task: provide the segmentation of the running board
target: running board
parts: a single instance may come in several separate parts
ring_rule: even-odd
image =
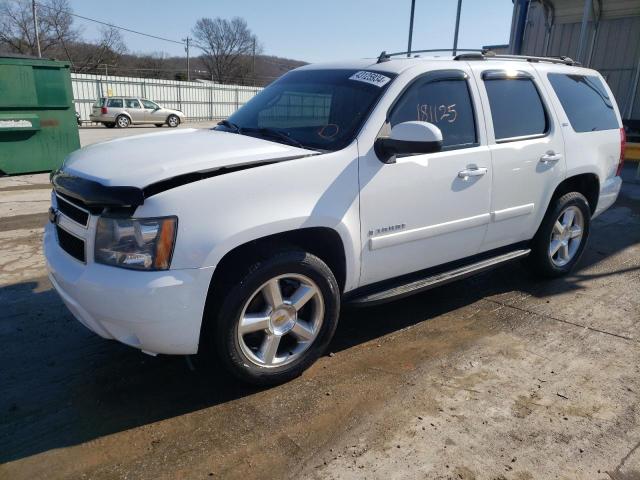
[[[357,306],[366,304],[367,306],[394,300],[418,293],[491,269],[508,262],[525,257],[530,253],[530,249],[520,249],[503,254],[444,272],[433,275],[408,283],[396,286],[380,291],[367,293],[349,300],[348,303]]]

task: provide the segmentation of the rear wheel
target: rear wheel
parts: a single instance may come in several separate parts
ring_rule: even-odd
[[[180,120],[178,116],[174,115],[170,115],[167,119],[167,125],[170,127],[174,128],[176,127],[180,124]]]
[[[532,243],[532,251],[527,261],[532,270],[539,275],[552,278],[561,276],[570,272],[581,257],[587,242],[590,227],[591,211],[587,199],[581,194],[577,192],[570,192],[555,200],[545,217]]]
[[[131,123],[129,118],[125,115],[119,115],[116,119],[116,126],[119,128],[128,128],[130,124]]]
[[[289,251],[276,254],[268,260],[259,261],[250,267],[242,280],[230,288],[223,297],[217,318],[210,318],[216,322],[212,331],[215,339],[210,339],[215,346],[217,353],[230,372],[243,381],[258,385],[272,385],[282,383],[298,376],[322,354],[334,334],[339,314],[339,289],[333,273],[325,263],[314,255],[299,251]]]

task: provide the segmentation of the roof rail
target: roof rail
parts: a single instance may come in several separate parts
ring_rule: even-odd
[[[558,64],[563,64],[571,66],[579,66],[582,64],[568,57],[564,56],[556,57],[549,57],[503,54],[496,54],[491,51],[484,51],[479,54],[477,53],[465,53],[455,56],[453,60],[476,60],[499,59],[524,60],[530,62],[546,62]]]
[[[433,49],[419,50],[405,51],[392,53],[388,53],[385,51],[381,52],[381,53],[378,57],[377,63],[389,61],[392,56],[396,56],[408,54],[430,53],[445,52],[477,52],[483,54],[489,51],[485,49],[473,49],[457,48],[455,49]]]

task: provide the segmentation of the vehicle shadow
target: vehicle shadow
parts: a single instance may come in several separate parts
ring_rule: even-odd
[[[103,340],[87,330],[71,317],[47,279],[0,287],[0,337],[3,347],[0,355],[0,464],[54,449],[75,445],[108,435],[250,396],[260,390],[240,384],[218,368],[201,368],[202,364],[183,357],[151,357],[112,341]],[[511,292],[520,292],[542,298],[584,288],[585,282],[596,277],[620,274],[622,269],[611,271],[593,267],[630,246],[640,244],[640,202],[622,198],[619,206],[602,215],[594,227],[591,241],[576,273],[563,279],[545,281],[534,279],[517,263],[413,297],[377,307],[344,310],[330,352],[342,351],[412,325],[429,320],[490,296]]]

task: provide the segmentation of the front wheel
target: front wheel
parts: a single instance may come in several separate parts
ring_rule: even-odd
[[[535,273],[545,277],[555,278],[569,273],[580,259],[586,245],[590,229],[591,211],[587,199],[581,194],[577,192],[570,192],[556,199],[545,216],[539,229],[532,243],[532,250],[527,260],[528,264]]]
[[[167,124],[169,127],[174,128],[176,127],[180,124],[180,120],[178,116],[174,115],[170,115],[167,120]]]
[[[337,325],[340,303],[339,287],[332,272],[322,260],[311,254],[298,251],[290,251],[276,254],[269,259],[255,263],[239,283],[231,287],[224,297],[216,320],[214,341],[217,353],[230,372],[243,381],[262,386],[278,384],[297,377],[322,354],[333,336]]]

